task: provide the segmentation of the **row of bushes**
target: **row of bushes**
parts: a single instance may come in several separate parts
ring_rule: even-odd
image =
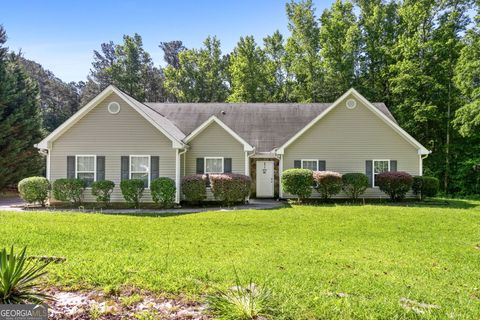
[[[318,191],[323,199],[326,200],[339,193],[343,190],[345,194],[353,200],[357,200],[359,196],[365,192],[369,185],[368,177],[362,173],[347,173],[343,175],[337,172],[327,171],[313,171],[306,169],[289,169],[282,173],[282,186],[284,191],[290,194],[297,196],[298,201],[311,197],[312,188]],[[439,186],[439,182],[437,178],[425,176],[417,176],[413,177],[409,174],[405,172],[384,172],[376,176],[376,183],[381,191],[385,192],[394,201],[403,200],[409,190],[422,199],[435,196],[438,192]]]
[[[229,173],[227,174],[195,175],[187,176],[182,179],[181,188],[187,202],[198,203],[205,200],[207,197],[207,186],[210,185],[213,194],[216,200],[228,205],[244,201],[250,194],[251,186],[251,178],[245,175]]]
[[[239,174],[217,174],[213,175],[196,175],[184,177],[182,181],[182,189],[186,200],[192,203],[199,203],[207,198],[207,185],[210,185],[215,199],[226,204],[231,204],[244,201],[250,194],[251,182],[250,177]],[[31,177],[22,180],[18,185],[19,193],[24,200],[30,203],[39,203],[44,206],[51,188],[55,200],[81,204],[86,185],[85,181],[81,179],[58,179],[53,182],[52,187],[45,177]],[[176,191],[175,182],[169,178],[162,177],[155,179],[151,182],[150,189],[152,200],[161,207],[168,208],[174,205]],[[126,202],[138,209],[144,190],[144,181],[139,179],[123,180],[119,186]],[[101,205],[108,207],[115,184],[112,180],[94,181],[91,187],[92,194]]]
[[[85,181],[81,179],[58,179],[53,182],[52,187],[46,178],[42,177],[30,177],[19,182],[18,187],[20,195],[26,202],[33,203],[39,203],[44,207],[51,188],[54,198],[60,201],[70,202],[76,205],[81,204],[86,185]],[[175,183],[171,178],[162,177],[152,180],[150,188],[152,199],[155,203],[165,208],[170,208],[174,203],[176,190]],[[135,179],[121,181],[120,186],[122,194],[126,202],[138,209],[144,190],[144,180]],[[106,207],[108,207],[115,184],[113,181],[105,180],[94,182],[91,187],[91,191],[97,202]]]

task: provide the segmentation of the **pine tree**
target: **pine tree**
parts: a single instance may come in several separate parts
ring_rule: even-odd
[[[4,45],[6,41],[6,32],[0,25],[0,190],[6,186],[16,183],[23,178],[30,175],[38,174],[42,164],[38,151],[34,148],[34,144],[39,142],[42,138],[38,99],[38,89],[32,80],[28,78],[16,56],[7,54],[7,49]]]
[[[285,102],[289,101],[288,93],[286,89],[286,71],[284,62],[285,58],[285,49],[283,35],[277,30],[270,36],[264,37],[264,53],[267,60],[266,65],[266,73],[268,78],[267,85],[268,97],[266,98],[266,102]]]

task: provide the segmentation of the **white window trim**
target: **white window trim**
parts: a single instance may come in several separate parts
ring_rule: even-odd
[[[78,171],[78,157],[93,157],[94,159],[94,171],[93,169],[94,177],[94,182],[97,181],[97,155],[75,155],[75,178],[78,179],[78,173],[92,173],[92,171]],[[87,187],[87,189],[90,189],[92,187]]]
[[[204,173],[207,174],[220,174],[224,173],[224,157],[204,157]],[[207,159],[221,159],[221,162],[222,168],[221,172],[207,172]]]
[[[304,169],[304,162],[308,161],[315,162],[316,162],[317,167],[316,170],[317,172],[319,169],[319,160],[317,159],[301,159],[301,168]]]
[[[146,189],[150,189],[151,177],[151,155],[130,155],[129,158],[129,179],[132,179],[132,173],[146,173],[143,171],[138,171],[132,172],[131,168],[132,164],[132,157],[147,157],[148,159],[148,168],[147,175],[148,181]]]
[[[373,159],[372,162],[372,187],[374,188],[378,188],[375,183],[375,172],[374,170],[375,166],[375,162],[386,161],[387,161],[388,165],[388,167],[387,171],[390,171],[390,159]]]

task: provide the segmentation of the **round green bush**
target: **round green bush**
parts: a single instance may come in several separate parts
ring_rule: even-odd
[[[48,180],[44,177],[30,177],[22,180],[18,183],[18,190],[22,199],[29,203],[33,203],[37,202],[41,204],[43,208],[48,197],[48,192],[50,188],[50,184]]]
[[[92,195],[96,197],[96,201],[106,206],[110,203],[110,199],[111,193],[112,193],[115,186],[115,182],[108,180],[103,180],[99,181],[94,181],[91,187],[92,189]]]
[[[381,173],[376,176],[376,183],[379,187],[379,189],[389,195],[392,201],[398,201],[404,199],[407,192],[411,189],[413,182],[413,177],[409,173],[400,171],[398,172],[385,172]]]
[[[243,202],[250,195],[251,187],[251,178],[245,175],[239,174],[228,173],[226,174],[220,174],[210,175],[211,188],[215,198],[220,201],[228,205],[235,203]]]
[[[340,173],[331,171],[313,171],[313,179],[315,183],[314,185],[316,190],[320,193],[322,198],[326,200],[337,194],[341,191],[342,185],[342,176]]]
[[[124,198],[126,202],[134,206],[134,208],[139,208],[141,198],[143,197],[143,193],[145,188],[144,185],[144,180],[138,179],[131,179],[129,180],[125,180],[121,181],[120,186],[121,191]]]
[[[282,186],[284,191],[289,194],[297,196],[299,202],[304,199],[310,197],[312,190],[313,178],[313,174],[311,170],[305,169],[287,169],[282,174]]]
[[[206,176],[198,174],[196,175],[185,176],[182,180],[181,185],[181,189],[186,201],[193,203],[197,203],[206,199]]]
[[[412,189],[414,194],[420,197],[420,199],[424,199],[426,197],[434,197],[438,194],[439,188],[439,181],[437,178],[429,176],[414,176],[413,179]]]
[[[365,174],[361,173],[347,173],[342,176],[342,188],[345,193],[353,200],[357,200],[359,196],[365,192],[368,187],[368,178]]]
[[[68,179],[62,178],[64,179],[58,179],[54,181],[52,187],[54,198],[60,201],[68,202],[72,202],[75,204],[80,204],[82,200],[84,190],[86,186],[85,180],[81,179]]]
[[[166,177],[155,178],[151,183],[151,187],[150,187],[152,199],[157,205],[158,203],[163,207],[168,208],[172,207],[175,202],[176,189],[175,182],[173,179]]]

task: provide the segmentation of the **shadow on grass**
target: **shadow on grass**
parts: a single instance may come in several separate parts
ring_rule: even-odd
[[[407,199],[400,202],[392,202],[386,199],[370,199],[360,200],[356,202],[352,202],[351,200],[343,199],[333,199],[326,201],[315,199],[306,200],[300,205],[309,205],[326,207],[343,206],[356,206],[371,205],[399,207],[422,207],[441,208],[464,209],[480,208],[480,201],[475,201],[463,199],[439,198],[430,198],[422,201],[417,199]]]

